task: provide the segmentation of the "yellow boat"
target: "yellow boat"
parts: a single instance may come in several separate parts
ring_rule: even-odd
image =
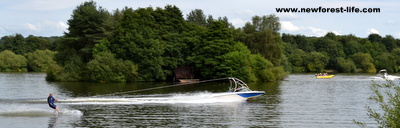
[[[334,77],[334,75],[329,75],[325,76],[316,76],[317,79],[329,79]]]

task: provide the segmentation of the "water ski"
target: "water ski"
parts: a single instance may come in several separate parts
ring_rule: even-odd
[[[67,111],[63,111],[58,114],[63,114],[68,113],[72,110],[65,110]]]

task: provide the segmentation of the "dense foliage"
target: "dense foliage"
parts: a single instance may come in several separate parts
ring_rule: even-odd
[[[11,72],[19,72],[23,71],[24,72],[28,71],[39,72],[46,72],[47,68],[51,65],[57,64],[54,60],[54,56],[56,52],[55,52],[48,50],[37,50],[33,52],[27,53],[23,55],[19,55],[9,50],[5,50],[1,52],[0,53],[0,71]]]
[[[154,81],[171,80],[174,75],[173,70],[184,65],[192,67],[197,78],[206,79],[225,77],[236,77],[248,81],[274,81],[283,79],[289,72],[311,72],[316,73],[328,70],[349,73],[359,72],[364,73],[373,73],[381,69],[386,68],[388,72],[399,72],[400,66],[400,48],[400,40],[389,35],[382,37],[377,34],[371,34],[366,38],[360,38],[353,35],[336,35],[328,32],[324,37],[308,37],[301,35],[279,34],[280,26],[279,17],[273,15],[255,16],[242,27],[236,28],[230,24],[226,16],[215,19],[210,15],[205,15],[201,9],[195,9],[184,18],[180,10],[176,6],[168,5],[163,8],[155,8],[151,7],[134,9],[127,7],[110,12],[103,8],[97,6],[93,0],[77,6],[72,12],[71,17],[67,22],[69,26],[68,30],[63,37],[52,37],[48,38],[31,36],[25,38],[19,34],[2,37],[0,41],[0,51],[13,56],[24,55],[17,57],[12,57],[16,60],[26,60],[15,63],[2,62],[1,71],[30,71],[47,72],[47,81],[84,81],[107,82]],[[7,56],[0,60],[11,59]]]
[[[274,24],[274,28],[263,28],[262,32],[268,34],[263,36],[262,45],[267,50],[261,50],[251,53],[247,46],[235,40],[234,35],[235,30],[229,23],[226,17],[222,18],[214,19],[210,16],[206,17],[201,10],[197,9],[189,14],[187,20],[184,19],[182,13],[176,6],[168,5],[163,8],[153,8],[151,7],[134,9],[126,7],[111,14],[101,7],[97,7],[95,2],[91,1],[80,5],[74,10],[70,20],[68,20],[69,27],[67,32],[63,38],[57,41],[57,48],[56,61],[59,63],[53,66],[48,72],[47,80],[64,81],[86,81],[109,82],[150,81],[163,81],[173,77],[173,70],[181,66],[190,66],[194,68],[196,77],[205,79],[225,77],[238,77],[245,80],[254,81],[274,81],[282,79],[286,76],[286,73],[280,65],[280,60],[283,55],[280,45],[281,41],[278,31],[280,27],[276,16],[274,20],[263,21],[258,24]],[[268,50],[275,50],[274,54],[268,54]],[[267,59],[278,61],[279,63],[271,62]]]
[[[87,64],[88,78],[90,81],[97,82],[130,82],[134,80],[135,77],[136,79],[137,74],[136,69],[137,71],[137,66],[135,65],[130,61],[124,61],[120,59],[116,59],[112,53],[107,52],[103,52],[95,55],[93,60],[92,60]]]
[[[0,39],[0,51],[8,50],[11,51],[16,54],[22,55],[26,53],[32,52],[36,50],[47,50],[45,49],[53,50],[54,48],[54,44],[51,42],[55,42],[53,41],[59,38],[57,37],[38,37],[31,35],[25,38],[20,34],[14,34],[16,35],[5,36]]]
[[[14,53],[13,52],[8,50],[3,50],[5,51],[0,52],[0,71],[26,71],[27,69],[27,61],[25,57],[21,55],[18,55]]]
[[[51,65],[56,64],[56,63],[54,60],[54,55],[57,53],[53,51],[47,50],[35,50],[35,51],[30,53],[26,53],[25,55],[27,59],[28,72],[29,71],[42,72],[46,72],[48,67]]]
[[[389,35],[382,37],[377,34],[371,34],[366,38],[359,38],[352,35],[348,35],[338,36],[332,33],[328,33],[323,37],[308,37],[301,35],[282,34],[283,45],[285,50],[285,53],[288,57],[290,63],[291,61],[291,72],[319,72],[325,69],[337,70],[338,72],[355,73],[353,72],[370,73],[374,73],[378,70],[383,69],[387,69],[388,72],[400,72],[400,60],[395,58],[400,57],[400,39],[395,39]],[[304,59],[308,57],[316,57],[316,53],[321,56],[325,56],[319,60],[318,65],[312,66],[313,62],[308,61],[317,61],[314,59]],[[316,67],[314,66],[321,67],[314,70],[309,67]],[[323,59],[329,60],[327,62]]]

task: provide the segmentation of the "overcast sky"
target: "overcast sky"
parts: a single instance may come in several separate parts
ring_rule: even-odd
[[[273,14],[277,15],[280,19],[281,25],[280,33],[299,34],[310,36],[323,36],[328,32],[333,32],[339,35],[347,35],[352,34],[361,37],[366,37],[371,33],[377,33],[382,36],[391,35],[396,38],[400,38],[400,2],[392,0],[324,0],[320,1],[314,0],[236,0],[203,0],[199,1],[187,0],[95,0],[98,6],[105,8],[110,12],[118,8],[120,9],[126,6],[136,9],[140,7],[163,7],[168,4],[177,6],[182,12],[185,18],[188,13],[194,9],[202,9],[205,14],[211,14],[214,18],[227,16],[230,22],[236,27],[241,27],[255,15],[259,16]],[[19,33],[25,36],[31,35],[40,36],[61,36],[68,26],[67,20],[71,18],[72,10],[85,1],[79,0],[0,0],[0,37]],[[338,8],[342,7],[369,8],[380,8],[380,13],[277,13],[276,8],[320,8]]]

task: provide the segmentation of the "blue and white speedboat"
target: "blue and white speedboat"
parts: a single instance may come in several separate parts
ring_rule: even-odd
[[[241,80],[237,78],[233,78],[231,77],[227,79],[231,80],[230,81],[230,85],[229,90],[230,91],[223,93],[214,94],[214,97],[228,99],[248,99],[257,97],[262,95],[266,93],[263,91],[254,91],[250,90],[246,83],[245,83]]]

